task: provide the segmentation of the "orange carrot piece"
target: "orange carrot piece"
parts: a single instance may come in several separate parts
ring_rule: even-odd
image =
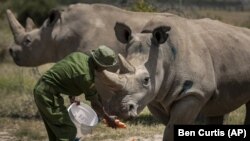
[[[118,128],[126,128],[126,124],[117,119],[115,120],[115,124],[116,124]],[[104,124],[108,124],[107,123],[106,119],[103,119]]]
[[[120,120],[116,119],[115,122],[118,128],[126,128],[126,127],[125,123],[121,122]]]

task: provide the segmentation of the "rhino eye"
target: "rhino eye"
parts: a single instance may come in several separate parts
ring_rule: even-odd
[[[144,86],[148,86],[150,81],[150,77],[145,77],[143,80],[143,84]]]

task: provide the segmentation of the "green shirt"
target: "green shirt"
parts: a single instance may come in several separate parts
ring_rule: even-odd
[[[96,94],[96,90],[94,86],[94,69],[92,59],[87,55],[83,53],[78,52],[74,52],[67,56],[62,60],[57,63],[43,75],[43,79],[48,83],[52,85],[58,90],[62,93],[73,96],[77,96],[83,93],[85,94],[85,98],[88,100],[93,96]]]

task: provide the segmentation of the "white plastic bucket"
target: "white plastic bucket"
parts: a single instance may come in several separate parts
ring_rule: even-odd
[[[83,137],[83,136],[88,134],[91,133],[93,128],[97,125],[98,121],[98,117],[94,110],[89,106],[87,104],[81,103],[79,104],[81,105],[76,105],[76,103],[74,103],[70,105],[68,109],[69,115],[72,121],[75,125],[77,129],[77,137]]]

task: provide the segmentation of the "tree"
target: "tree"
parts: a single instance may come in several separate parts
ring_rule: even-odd
[[[1,9],[1,13],[5,13],[6,9],[10,9],[16,13],[19,21],[23,24],[25,23],[27,17],[30,17],[39,25],[43,24],[42,23],[46,18],[49,12],[52,8],[56,7],[58,3],[57,0],[8,0],[3,3],[3,7]],[[5,14],[1,14],[2,17]]]

